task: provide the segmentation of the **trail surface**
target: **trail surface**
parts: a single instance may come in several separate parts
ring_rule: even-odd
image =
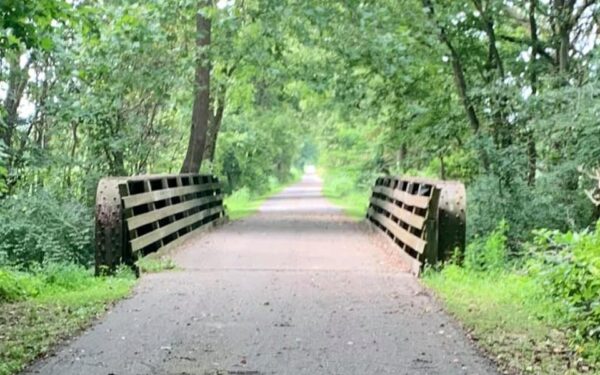
[[[103,375],[155,374],[160,375],[207,375],[326,374],[349,375],[418,374],[497,374],[489,362],[481,356],[416,281],[374,244],[373,239],[322,197],[320,181],[313,175],[307,175],[301,182],[267,201],[256,215],[230,224],[186,242],[174,257],[182,270],[144,276],[132,297],[118,304],[102,321],[58,350],[56,354],[34,365],[26,374]]]

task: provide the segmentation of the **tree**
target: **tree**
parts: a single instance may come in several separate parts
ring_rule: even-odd
[[[196,15],[197,49],[195,83],[194,91],[195,93],[192,115],[190,134],[188,146],[185,158],[181,169],[181,173],[198,173],[203,159],[209,127],[210,109],[211,109],[210,98],[210,73],[211,67],[209,53],[208,53],[211,41],[211,22],[207,15],[202,13],[211,5],[211,0],[199,3],[200,9]]]

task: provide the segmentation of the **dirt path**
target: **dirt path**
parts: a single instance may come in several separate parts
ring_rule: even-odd
[[[56,355],[35,365],[27,374],[87,375],[172,374],[184,375],[233,374],[259,375],[274,374],[305,375],[328,374],[351,375],[415,374],[497,374],[492,366],[479,355],[412,277],[398,269],[368,235],[321,196],[319,180],[308,174],[302,182],[267,201],[257,215],[232,223],[187,243],[174,257],[183,271],[144,276],[133,297],[120,303],[100,322],[59,351]]]

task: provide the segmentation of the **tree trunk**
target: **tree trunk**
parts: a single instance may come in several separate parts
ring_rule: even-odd
[[[569,29],[562,29],[560,33],[561,33],[560,37],[559,58],[559,69],[561,74],[566,74],[569,69],[569,58],[570,42]]]
[[[17,148],[21,143],[15,141],[15,132],[17,128],[19,118],[18,111],[20,104],[26,89],[29,77],[27,72],[32,61],[30,58],[22,69],[20,65],[20,54],[7,59],[9,66],[8,86],[5,99],[3,105],[5,111],[0,111],[0,116],[4,117],[0,121],[0,147],[2,142],[5,145],[0,150],[8,154],[8,159],[6,165],[8,172],[5,176],[0,176],[4,181],[1,185],[5,185],[10,195],[19,178],[10,178],[11,172],[14,169],[15,161],[21,157],[21,150]],[[30,125],[27,136],[31,129]]]
[[[13,134],[17,125],[18,117],[18,109],[26,88],[28,79],[28,71],[31,61],[30,59],[23,69],[20,66],[19,56],[7,59],[10,67],[9,70],[8,84],[6,96],[4,103],[5,115],[4,126],[0,128],[0,137],[4,142],[5,146],[9,152],[12,150]]]
[[[442,43],[446,45],[451,55],[451,61],[455,83],[459,97],[464,108],[469,123],[474,135],[478,135],[480,131],[481,125],[473,104],[468,94],[467,83],[464,72],[464,68],[459,54],[452,43],[444,27],[438,23],[435,17],[435,11],[433,3],[429,0],[422,0],[423,5],[437,29],[439,38]],[[486,152],[482,147],[478,148],[479,157],[484,169],[488,171],[490,162]]]
[[[444,158],[443,156],[439,156],[440,164],[440,176],[441,180],[446,180],[446,171]]]
[[[226,82],[222,83],[217,90],[216,98],[217,106],[216,114],[211,108],[210,116],[211,114],[210,120],[204,159],[210,161],[211,163],[214,161],[218,136],[223,119],[226,102],[226,97],[228,80],[232,75],[236,68],[235,64],[224,71]]]
[[[197,39],[196,43],[197,47],[197,54],[195,80],[195,93],[189,142],[185,158],[181,169],[181,173],[198,173],[200,169],[205,148],[209,124],[210,108],[210,63],[207,51],[211,41],[211,21],[198,11],[196,18]],[[211,4],[209,0],[202,2],[203,5],[208,6]]]
[[[435,19],[435,11],[432,2],[429,0],[423,0],[423,4],[432,20],[438,29],[438,34],[440,41],[446,45],[451,55],[451,61],[455,82],[459,96],[464,107],[469,122],[474,133],[478,133],[480,128],[480,122],[473,105],[468,95],[467,88],[466,79],[464,75],[464,69],[459,55],[449,38],[445,29],[443,26],[439,25]]]
[[[572,15],[575,5],[575,0],[554,0],[554,8],[556,20],[556,28],[558,44],[556,48],[556,56],[557,64],[559,67],[559,73],[562,75],[566,74],[569,70],[569,53],[571,49],[570,33],[574,25],[576,25],[577,21],[572,19]]]
[[[225,105],[223,97],[218,104],[217,110],[214,116],[212,116],[208,133],[204,160],[207,160],[213,163],[214,159],[216,150],[216,145],[224,113]]]
[[[496,45],[497,40],[494,27],[494,21],[492,17],[487,14],[487,10],[482,3],[481,0],[472,0],[477,10],[479,11],[482,22],[482,26],[488,38],[488,65],[492,68],[497,68],[500,78],[504,79],[505,76],[504,65]]]
[[[538,48],[539,44],[536,18],[537,0],[530,0],[529,15],[529,21],[531,37],[531,44],[532,54],[529,67],[530,69],[530,79],[532,92],[532,96],[536,96],[538,89],[538,81],[537,66]],[[528,166],[527,181],[529,186],[534,186],[535,182],[537,167],[537,155],[535,138],[535,134],[533,130],[528,130],[526,135]]]

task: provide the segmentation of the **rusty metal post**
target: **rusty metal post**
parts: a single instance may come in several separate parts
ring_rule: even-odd
[[[124,225],[123,214],[123,209],[119,187],[121,183],[125,182],[125,178],[104,178],[99,181],[96,195],[95,238],[96,245],[95,260],[95,271],[96,275],[101,275],[113,272],[117,265],[123,262],[130,264],[132,263],[132,258],[127,256],[127,232]]]
[[[445,261],[450,259],[457,249],[459,258],[461,260],[465,250],[466,234],[466,190],[463,183],[455,181],[438,181],[437,185],[440,189],[440,195],[438,209],[438,257],[440,261]]]

